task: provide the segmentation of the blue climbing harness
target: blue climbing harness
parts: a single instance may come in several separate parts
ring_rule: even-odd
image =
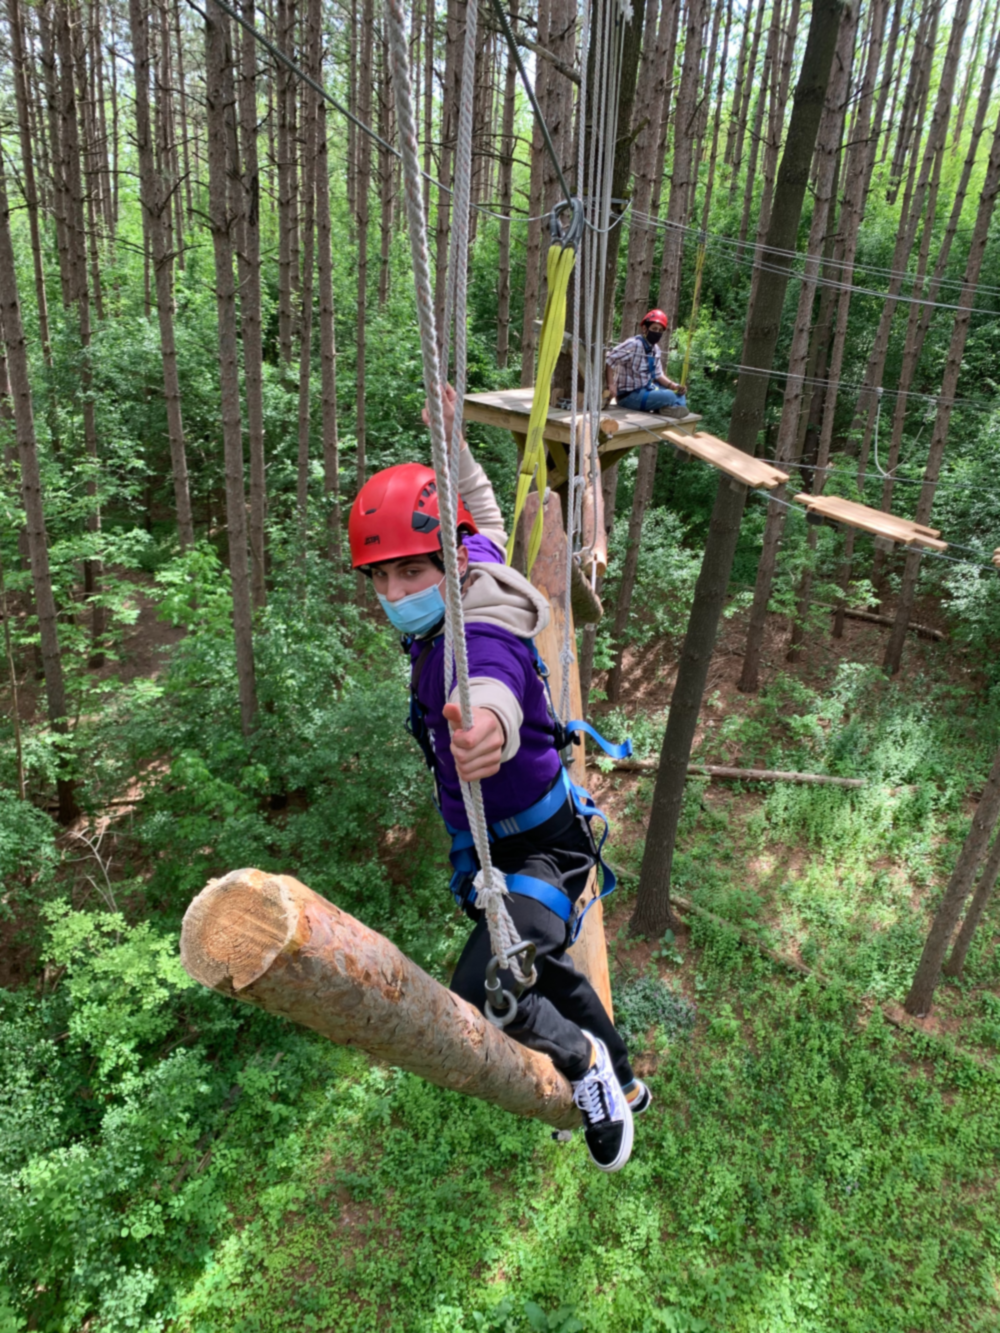
[[[555,886],[528,874],[506,874],[507,891],[537,900],[569,925],[572,943],[578,938],[585,915],[595,902],[608,896],[616,886],[616,876],[601,855],[609,829],[609,820],[584,787],[572,781],[565,765],[550,790],[527,809],[487,827],[491,843],[537,828],[558,813],[571,799],[576,812],[589,822],[597,817],[605,826],[599,843],[594,839],[602,890],[578,916],[568,896]],[[579,732],[590,736],[610,757],[619,759],[632,756],[631,739],[619,744],[610,743],[583,719],[560,723],[552,700],[548,670],[531,638],[521,640],[530,650],[536,670],[544,685],[556,749],[561,752],[578,741]],[[473,881],[479,869],[471,831],[457,829],[444,821],[452,840],[449,856],[453,869],[450,889],[460,907],[473,906],[477,895]],[[418,742],[437,785],[436,760],[432,742],[417,695],[418,682],[432,646],[440,636],[428,641],[413,667],[408,729]],[[408,651],[413,641],[409,636],[403,638],[404,651]],[[436,792],[439,813],[442,804]]]

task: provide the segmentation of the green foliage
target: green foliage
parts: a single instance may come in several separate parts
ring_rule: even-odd
[[[694,1005],[680,993],[672,989],[654,973],[647,973],[612,988],[617,1028],[632,1049],[643,1049],[647,1047],[651,1030],[669,1042],[689,1033],[695,1022],[696,1014]]]

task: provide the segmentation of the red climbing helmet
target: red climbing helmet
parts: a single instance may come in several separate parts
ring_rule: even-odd
[[[641,322],[644,325],[648,323],[655,322],[660,323],[665,330],[668,326],[668,318],[665,312],[657,307],[647,312]]]
[[[433,554],[441,551],[439,507],[435,474],[433,468],[417,463],[407,463],[384,469],[373,475],[360,490],[352,506],[349,518],[349,537],[352,567],[356,568],[419,554]],[[458,497],[458,531],[477,532],[476,524],[464,502]]]

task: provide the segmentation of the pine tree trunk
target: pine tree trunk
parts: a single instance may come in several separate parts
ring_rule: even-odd
[[[60,738],[68,734],[67,704],[58,637],[57,618],[48,557],[48,544],[34,423],[27,348],[23,328],[10,229],[10,214],[2,162],[0,157],[0,316],[7,353],[13,412],[20,464],[22,500],[24,505],[33,591],[39,630],[49,723]],[[77,815],[73,780],[65,774],[57,779],[60,823],[69,824]],[[68,764],[68,753],[63,753],[63,765]]]
[[[339,492],[339,453],[337,401],[335,320],[332,265],[332,241],[329,174],[325,101],[318,99],[317,118],[316,210],[318,253],[319,338],[321,369],[321,418],[328,558],[337,567],[341,558],[341,522]]]
[[[843,131],[854,24],[851,11],[845,10],[841,25],[841,33],[816,150],[815,195],[806,258],[790,352],[782,413],[775,450],[775,463],[780,467],[797,460],[803,438],[799,430],[810,344],[810,332],[822,254],[830,231],[837,163]],[[769,503],[749,622],[739,689],[752,694],[759,688],[759,672],[767,615],[778,554],[786,517],[785,486],[781,486]]]
[[[730,204],[735,198],[739,171],[742,161],[743,145],[746,134],[750,106],[755,85],[756,69],[764,18],[767,7],[767,0],[759,0],[745,79],[743,85],[738,109],[735,113],[736,123],[731,156],[732,170],[730,185]]]
[[[389,299],[391,242],[393,229],[393,168],[394,158],[387,149],[378,145],[378,185],[380,212],[380,241],[378,287],[378,306],[383,307]],[[383,35],[379,44],[379,70],[377,84],[378,108],[378,133],[389,144],[393,139],[393,96],[391,86],[390,63],[387,42]]]
[[[658,26],[654,31],[656,11],[652,4],[648,5],[646,33],[635,101],[632,130],[635,137],[632,152],[633,187],[632,192],[632,220],[629,233],[628,264],[622,311],[621,332],[626,336],[636,327],[649,302],[653,253],[651,241],[656,234],[642,215],[651,213],[657,167],[657,151],[662,132],[667,96],[667,85],[673,73],[668,56],[671,41],[676,39],[676,29],[680,5],[679,0],[661,0]]]
[[[249,540],[252,604],[255,609],[263,608],[267,601],[265,527],[267,505],[264,438],[260,204],[261,188],[258,153],[257,88],[257,48],[254,38],[242,27],[239,31],[240,68],[239,91],[239,119],[243,196],[243,243],[240,265],[241,288],[240,301],[250,472]],[[255,0],[242,0],[243,17],[251,23],[255,15]]]
[[[205,87],[208,140],[210,211],[215,267],[221,398],[221,415],[225,462],[227,533],[232,584],[233,615],[241,722],[244,735],[251,734],[257,707],[252,634],[252,607],[247,549],[246,514],[238,368],[236,297],[233,269],[233,231],[236,220],[231,211],[228,185],[229,157],[226,120],[227,88],[232,61],[226,16],[214,0],[208,0],[206,31],[206,64]]]
[[[357,278],[356,393],[356,484],[358,491],[363,486],[366,474],[366,412],[365,408],[366,378],[369,199],[371,168],[371,140],[363,134],[358,137],[356,149],[358,161],[356,207],[356,222],[358,237]],[[373,69],[373,35],[374,19],[373,0],[363,0],[358,87],[358,116],[366,124],[370,124]]]
[[[173,479],[178,536],[182,551],[195,541],[190,498],[174,327],[172,259],[164,232],[164,213],[169,206],[164,193],[165,182],[155,171],[149,109],[148,13],[143,0],[130,0],[129,12],[133,57],[135,99],[135,137],[139,166],[143,220],[152,255],[157,294],[157,305],[164,384],[164,394]]]
[[[968,951],[1000,873],[1000,835],[997,835],[986,857],[969,907],[949,956],[942,967],[943,974],[955,978],[961,978]]]
[[[772,18],[770,23],[760,86],[755,106],[751,137],[750,150],[744,187],[744,195],[739,234],[741,249],[736,253],[743,255],[742,245],[747,236],[757,174],[757,166],[765,111],[769,98],[773,106],[777,93],[777,65],[780,42],[780,31],[782,0],[773,0]]]
[[[997,195],[1000,190],[1000,120],[998,118],[970,245],[963,286],[960,295],[947,356],[927,463],[915,513],[915,523],[926,525],[929,521],[951,418],[969,327],[971,310],[973,306]],[[912,612],[920,566],[920,551],[908,551],[897,606],[896,617],[887,647],[883,667],[887,674],[893,675],[899,671],[906,631]]]
[[[503,215],[499,226],[498,249],[497,321],[497,365],[502,369],[507,367],[509,345],[510,307],[510,247],[511,229],[509,217],[512,204],[512,183],[515,146],[514,125],[517,74],[513,59],[508,51],[506,62],[501,130],[498,200],[498,211]],[[518,15],[517,0],[511,0],[511,17],[516,22]]]
[[[47,302],[38,212],[38,196],[35,178],[34,156],[29,118],[29,105],[24,38],[20,12],[20,0],[7,0],[14,85],[21,150],[21,165],[25,203],[28,214],[40,337],[46,363],[51,369],[52,361]]]
[[[622,40],[622,49],[619,74],[617,135],[612,166],[610,225],[612,229],[607,239],[607,250],[604,275],[604,295],[605,327],[602,332],[605,343],[611,339],[614,317],[618,259],[623,226],[615,224],[626,206],[624,201],[629,192],[629,185],[633,172],[634,137],[632,131],[633,115],[642,42],[645,8],[655,19],[657,0],[634,0],[631,21],[626,25]],[[566,111],[566,126],[570,124],[570,110]],[[562,79],[568,91],[572,91],[568,80]],[[572,146],[567,136],[567,151]]]
[[[302,132],[301,169],[303,208],[299,381],[297,481],[296,495],[300,537],[304,547],[306,542],[310,461],[309,457],[313,287],[317,153],[316,146],[316,94],[306,85],[301,118]],[[303,55],[306,71],[318,81],[322,43],[321,0],[307,0],[307,19]]]
[[[294,176],[292,167],[294,150],[293,114],[297,80],[285,64],[276,64],[274,75],[276,88],[279,249],[279,351],[282,364],[290,366],[292,355],[292,289],[293,243],[292,239]],[[277,47],[294,58],[294,31],[296,0],[277,0]]]
[[[614,662],[608,677],[607,696],[610,703],[617,704],[620,694],[625,633],[628,623],[631,602],[635,584],[644,517],[652,498],[659,444],[651,443],[640,447],[633,502],[629,526],[628,541],[618,595],[616,599],[612,636],[614,644]]]
[[[544,201],[544,141],[536,119],[532,116],[532,132],[528,206],[529,218],[526,234],[520,376],[521,387],[534,384],[536,340],[534,322],[538,315],[540,286],[539,277],[543,253],[541,215]],[[541,105],[545,102],[547,81],[553,76],[549,62],[540,59],[536,64],[535,93]],[[537,9],[539,45],[546,46],[548,39],[548,28],[551,0],[540,0]]]
[[[440,144],[438,168],[438,178],[443,188],[438,188],[435,230],[435,320],[439,343],[444,344],[451,228],[451,196],[448,189],[453,185],[453,164],[461,87],[461,69],[465,27],[459,0],[446,0],[445,66],[440,117]]]
[[[631,929],[655,939],[671,924],[670,877],[674,846],[693,738],[738,538],[747,488],[724,477],[720,481],[664,737],[642,863],[637,904]],[[840,27],[841,7],[837,0],[815,0],[785,148],[780,168],[763,259],[773,271],[762,276],[752,322],[746,327],[741,364],[767,372],[772,366],[788,279],[789,253],[794,246]],[[753,455],[763,418],[768,374],[741,373],[728,436],[733,446]]]
[[[946,954],[963,905],[972,887],[973,881],[1000,813],[1000,750],[998,750],[968,833],[929,931],[911,988],[904,1003],[905,1012],[923,1018],[930,1012]]]

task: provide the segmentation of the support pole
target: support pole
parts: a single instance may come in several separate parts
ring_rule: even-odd
[[[566,537],[559,497],[550,491],[545,506],[542,544],[532,570],[531,583],[549,599],[552,614],[549,624],[535,639],[536,646],[549,671],[550,688],[557,708],[561,697],[563,672],[561,660],[566,613],[565,582]],[[609,1015],[613,1018],[611,988],[603,921],[603,906],[598,900],[588,911],[579,939],[569,952],[575,966],[593,985]],[[570,713],[575,719],[583,716],[576,643],[570,608],[570,641],[574,658],[570,666]],[[574,747],[574,762],[570,769],[571,779],[582,785],[587,781],[584,746]],[[537,491],[527,495],[523,519],[524,531],[530,531],[539,499]],[[595,870],[578,905],[581,912],[599,891]]]
[[[427,975],[392,944],[291,877],[244,868],[208,884],[187,909],[181,930],[180,959],[190,975],[207,987],[309,1027],[338,1044],[358,1047],[379,1061],[402,1068],[440,1086],[482,1099],[514,1114],[540,1120],[562,1130],[580,1125],[569,1084],[546,1057],[514,1042],[491,1024],[473,1007]]]

